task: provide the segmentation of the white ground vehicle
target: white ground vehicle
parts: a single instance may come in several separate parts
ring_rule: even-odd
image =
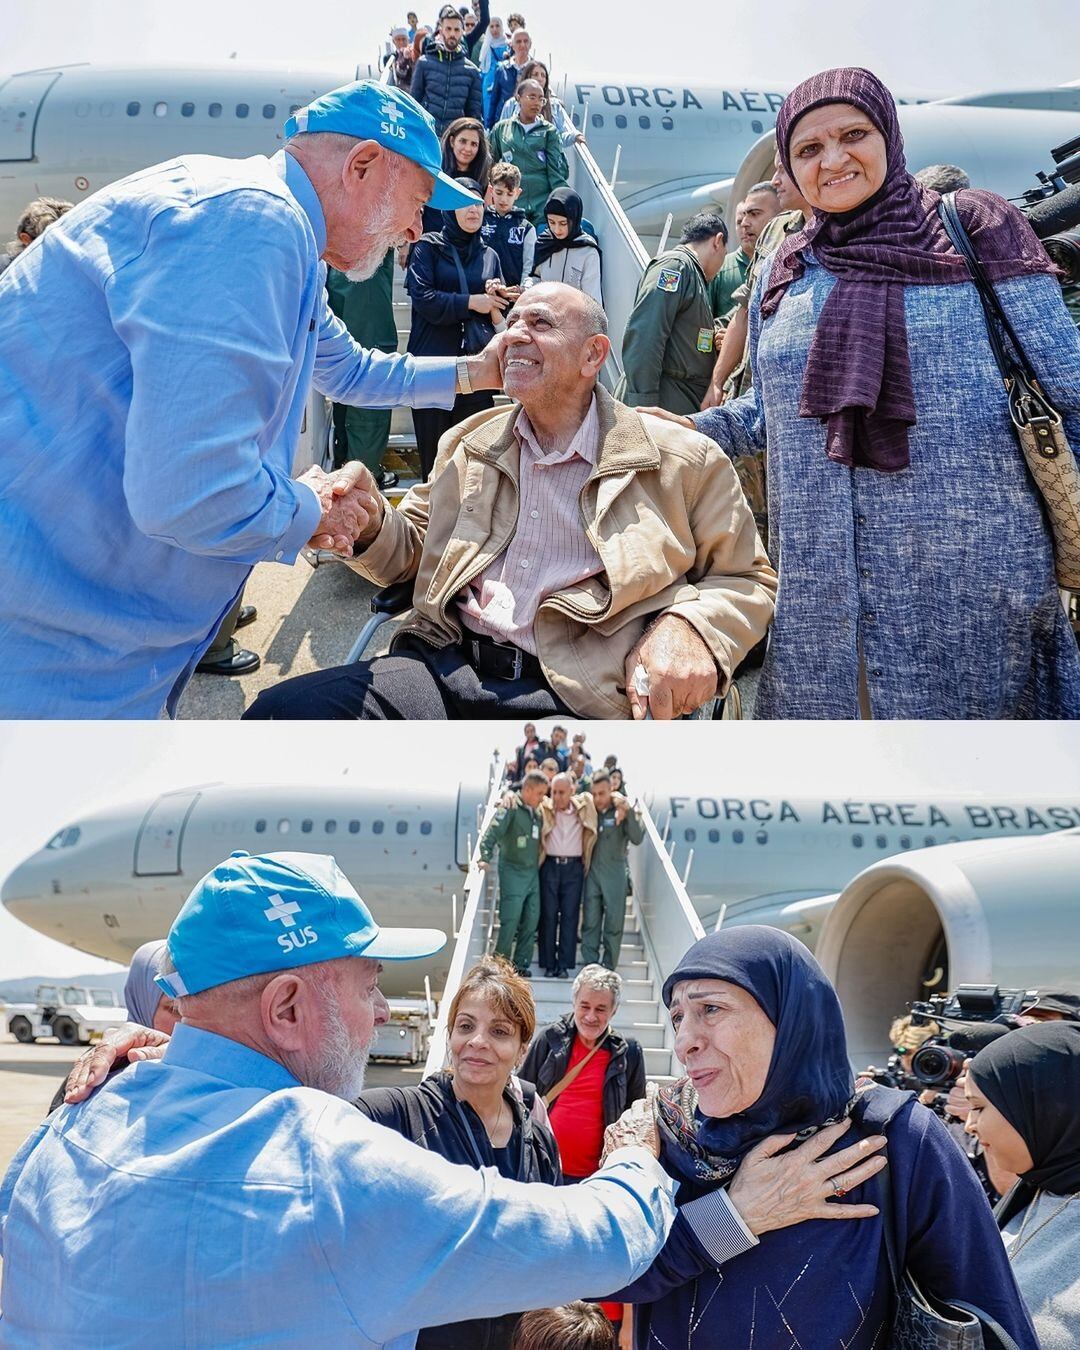
[[[40,985],[36,990],[36,1004],[9,1005],[5,1010],[8,1031],[21,1043],[31,1043],[42,1037],[54,1037],[63,1045],[89,1044],[111,1027],[121,1025],[126,1019],[126,1011],[114,992],[108,989],[74,986]]]

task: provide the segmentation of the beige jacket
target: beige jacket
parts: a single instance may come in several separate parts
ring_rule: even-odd
[[[591,857],[597,838],[597,815],[591,792],[581,792],[571,798],[571,807],[577,814],[582,826],[583,865],[586,874],[589,868]],[[541,816],[541,862],[547,855],[547,842],[555,823],[555,810],[553,802],[549,797],[545,797],[538,808]]]
[[[582,520],[604,568],[600,574],[551,596],[540,605],[534,625],[537,654],[551,688],[578,716],[625,719],[630,713],[624,678],[624,661],[652,619],[664,612],[681,616],[694,627],[716,659],[722,695],[738,662],[763,637],[772,615],[777,584],[731,462],[713,441],[688,428],[626,408],[597,386],[600,437],[598,461],[581,494]],[[414,608],[401,629],[442,648],[463,635],[453,601],[505,549],[517,525],[519,448],[513,429],[517,406],[481,412],[452,428],[442,439],[431,481],[411,490],[396,509],[387,506],[382,530],[351,565],[379,586],[415,577]]]

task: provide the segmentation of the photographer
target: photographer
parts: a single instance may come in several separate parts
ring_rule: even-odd
[[[1017,1174],[1018,1179],[995,1211],[1017,1282],[1026,1302],[1043,1350],[1073,1350],[1080,1341],[1080,1204],[1076,1203],[1080,1185],[1080,1026],[1068,1020],[1025,1027],[997,1040],[974,1057],[967,1078],[966,1093],[970,1111],[968,1125],[994,1163]]]

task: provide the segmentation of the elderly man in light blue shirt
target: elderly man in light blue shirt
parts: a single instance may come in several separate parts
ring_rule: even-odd
[[[0,280],[0,537],[4,538],[0,601],[0,717],[153,717],[174,713],[182,690],[256,562],[292,563],[308,541],[348,551],[366,520],[366,495],[347,474],[335,481],[316,469],[293,481],[292,466],[311,385],[337,402],[367,406],[451,407],[458,389],[499,387],[496,357],[421,359],[363,351],[328,309],[324,286],[326,262],[360,279],[374,271],[391,243],[419,237],[422,205],[452,209],[475,199],[441,172],[441,152],[431,118],[404,91],[360,81],[316,100],[287,123],[284,151],[243,161],[190,155],[149,169],[92,195],[25,251]]]

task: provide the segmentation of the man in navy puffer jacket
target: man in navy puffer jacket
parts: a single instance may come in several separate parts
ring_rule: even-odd
[[[440,136],[452,121],[463,116],[481,120],[483,116],[481,70],[464,54],[464,28],[460,13],[453,5],[445,5],[440,12],[437,28],[437,46],[419,58],[416,64],[411,90],[412,96],[435,118]]]

